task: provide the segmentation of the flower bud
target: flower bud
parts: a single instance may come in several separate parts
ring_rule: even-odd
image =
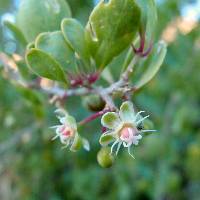
[[[109,152],[111,152],[109,147],[102,147],[100,151],[98,152],[97,156],[97,160],[100,166],[104,168],[108,168],[112,166],[114,162],[114,158],[112,154],[111,156],[111,153]]]
[[[86,97],[83,99],[83,103],[85,107],[86,106],[88,110],[95,112],[97,112],[103,110],[105,106],[105,101],[103,100],[102,99],[100,96],[96,95],[91,95]]]

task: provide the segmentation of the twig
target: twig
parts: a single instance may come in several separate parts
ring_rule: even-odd
[[[65,97],[76,96],[82,96],[95,92],[92,90],[87,88],[83,88],[71,89],[66,90],[59,87],[53,87],[49,89],[40,88],[40,90],[45,92],[46,93],[51,95],[55,95],[61,97],[61,98]]]
[[[77,124],[80,126],[81,126],[94,120],[98,118],[99,117],[100,117],[106,113],[112,110],[109,109],[105,109],[92,115],[87,118],[86,118]]]
[[[32,89],[32,88],[37,89],[48,94],[57,96],[58,97],[61,99],[65,97],[76,96],[83,96],[91,94],[96,94],[102,97],[104,101],[105,101],[108,108],[112,110],[116,110],[117,109],[112,98],[113,93],[117,91],[119,91],[126,92],[127,90],[129,77],[133,71],[134,67],[138,60],[138,56],[136,55],[128,66],[126,70],[118,81],[112,84],[108,87],[107,88],[99,87],[95,87],[91,88],[85,87],[70,89],[66,89],[55,86],[49,89],[43,88],[37,83],[27,83],[21,76],[18,70],[15,71],[13,77],[13,73],[9,65],[9,60],[13,61],[12,60],[12,59],[5,55],[6,56],[0,57],[5,67],[6,74],[6,78],[11,79],[11,81],[15,80],[15,84],[21,85],[21,86]]]

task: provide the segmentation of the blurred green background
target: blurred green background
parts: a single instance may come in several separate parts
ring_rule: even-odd
[[[92,150],[88,153],[83,150],[75,154],[63,149],[58,141],[52,142],[51,139],[54,134],[48,127],[56,123],[56,119],[53,113],[54,107],[49,105],[46,97],[41,95],[41,101],[37,103],[37,107],[22,97],[16,89],[7,80],[0,76],[0,200],[60,200],[64,199],[91,200],[97,199],[102,200],[144,200],[183,200],[187,199],[194,200],[200,200],[200,66],[200,28],[199,24],[200,10],[200,1],[190,0],[157,0],[159,19],[157,30],[157,37],[165,40],[168,44],[168,53],[164,63],[159,73],[154,80],[132,99],[138,108],[149,112],[158,132],[144,138],[138,147],[134,148],[135,161],[124,151],[120,151],[116,161],[111,169],[101,169],[96,160],[96,154],[100,147],[98,140],[100,133],[100,127],[98,119],[94,124],[86,126],[83,131],[85,136],[92,142]],[[1,25],[4,19],[14,20],[13,16],[19,4],[18,0],[0,0],[0,15],[1,19],[0,38],[0,51],[6,52],[10,54],[14,53],[17,47],[15,42],[9,32]],[[85,24],[95,3],[91,0],[68,0],[74,16]],[[88,112],[77,106],[82,102],[77,98],[70,98],[66,106],[73,115],[80,119]],[[2,71],[1,62],[0,71]]]

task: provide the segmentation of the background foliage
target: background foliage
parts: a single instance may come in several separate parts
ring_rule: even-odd
[[[53,114],[53,107],[49,106],[45,96],[41,96],[36,107],[25,98],[7,81],[0,76],[0,186],[0,199],[28,199],[32,200],[41,199],[55,200],[66,199],[79,199],[83,200],[96,199],[177,199],[187,199],[198,200],[200,195],[200,93],[199,88],[200,74],[200,33],[199,20],[190,18],[189,22],[182,17],[184,9],[189,5],[193,5],[195,1],[184,0],[180,1],[176,0],[166,1],[158,1],[159,21],[157,29],[157,37],[162,36],[168,43],[168,54],[164,64],[156,78],[133,98],[138,107],[149,112],[158,132],[145,138],[139,146],[135,148],[134,154],[137,160],[132,160],[125,152],[121,151],[113,167],[109,169],[103,169],[97,164],[96,153],[100,147],[98,140],[100,133],[98,120],[93,126],[89,125],[83,130],[85,136],[93,138],[92,149],[89,153],[82,151],[75,154],[68,151],[60,149],[60,143],[51,141],[53,133],[48,127],[57,122]],[[94,4],[92,0],[69,0],[73,15],[85,25],[89,14]],[[1,26],[0,33],[0,50],[13,53],[16,47],[15,43],[7,30]],[[15,12],[19,2],[10,0],[0,0],[0,15],[4,18]],[[76,98],[70,98],[66,106],[79,120],[87,113],[77,105],[83,103]]]

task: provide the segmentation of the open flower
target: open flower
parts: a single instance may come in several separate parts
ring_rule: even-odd
[[[64,110],[63,109],[59,109],[54,112],[57,114],[57,118],[58,118],[61,124],[52,127],[50,128],[54,128],[56,131],[56,136],[51,140],[56,140],[54,139],[59,138],[62,144],[64,144],[63,148],[65,148],[69,146],[71,151],[75,151],[79,150],[82,145],[88,152],[90,148],[89,143],[85,138],[80,137],[78,133],[77,128],[76,120],[71,116]]]
[[[138,145],[140,139],[141,141],[142,137],[142,133],[156,131],[154,130],[141,130],[141,128],[139,128],[144,120],[150,116],[141,117],[141,115],[139,115],[145,111],[141,111],[137,113],[135,113],[132,102],[126,101],[121,105],[119,113],[113,112],[109,112],[103,115],[102,119],[101,120],[102,125],[108,129],[110,129],[102,135],[100,139],[100,143],[102,146],[106,146],[111,143],[113,142],[112,146],[111,147],[111,153],[112,153],[115,146],[117,145],[116,154],[117,155],[121,146],[122,145],[127,148],[128,148],[128,153],[134,158],[130,151],[130,147],[133,145]]]

